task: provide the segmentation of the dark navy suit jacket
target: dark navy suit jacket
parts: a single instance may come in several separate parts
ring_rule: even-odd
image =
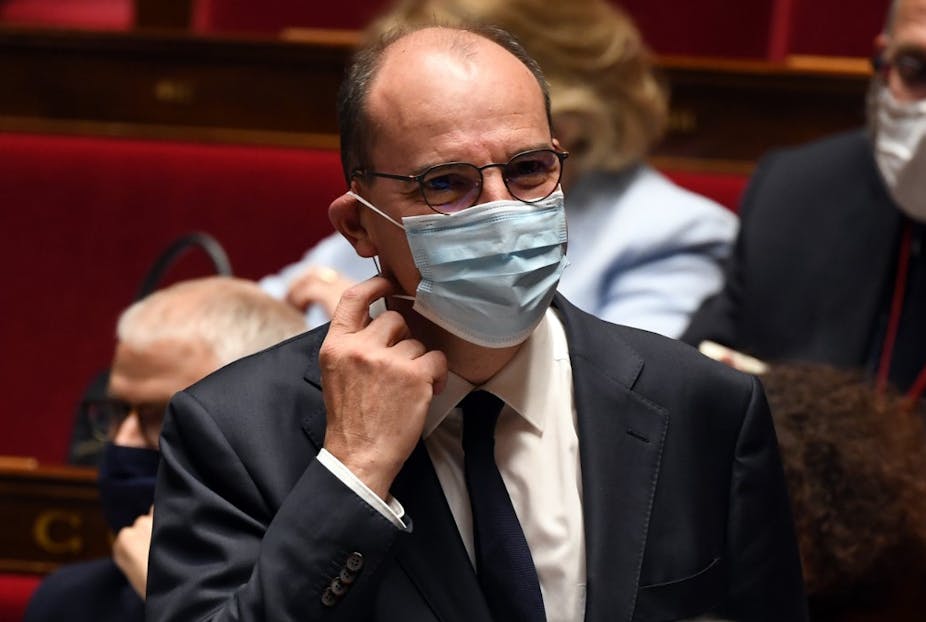
[[[314,459],[324,440],[325,414],[317,356],[328,327],[323,327],[230,365],[177,395],[171,404],[161,440],[162,461],[155,502],[153,546],[149,566],[148,620],[331,621],[486,621],[491,617],[425,447],[419,444],[391,488],[413,522],[412,530],[400,531]],[[798,553],[774,431],[762,389],[757,380],[704,357],[685,344],[646,332],[606,323],[580,311],[558,296],[554,303],[564,324],[569,344],[580,449],[587,560],[586,621],[677,621],[713,611],[719,618],[738,621],[799,622],[806,619]],[[342,595],[325,598],[333,584]]]

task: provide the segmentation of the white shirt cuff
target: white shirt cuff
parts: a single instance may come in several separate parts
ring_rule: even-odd
[[[342,482],[351,489],[367,503],[400,529],[406,530],[407,526],[404,520],[404,509],[400,502],[390,495],[386,500],[380,498],[355,475],[339,460],[323,447],[317,455],[317,460]]]

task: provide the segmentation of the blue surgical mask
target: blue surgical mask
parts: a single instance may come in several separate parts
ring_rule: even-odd
[[[355,193],[349,193],[360,202],[405,231],[415,264],[421,277],[414,299],[414,310],[449,332],[467,341],[484,347],[499,348],[517,345],[527,339],[542,318],[551,301],[562,272],[567,264],[565,254],[567,231],[562,191],[558,190],[545,199],[529,204],[516,200],[502,200],[478,205],[451,215],[435,214],[405,217],[398,222]]]
[[[98,474],[98,482],[104,517],[112,530],[117,532],[124,527],[131,526],[138,517],[148,512],[153,502],[157,470],[160,458],[159,450],[123,446],[107,443],[104,448]]]

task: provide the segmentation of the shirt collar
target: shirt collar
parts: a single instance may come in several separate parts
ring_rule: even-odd
[[[483,385],[477,387],[452,372],[448,372],[448,379],[444,391],[432,400],[423,431],[423,438],[427,438],[445,419],[456,406],[468,393],[477,388],[487,390],[500,398],[540,433],[544,429],[546,409],[541,406],[546,398],[546,391],[537,388],[546,386],[553,375],[553,367],[556,361],[569,357],[564,328],[553,308],[548,308],[540,323],[509,363]]]

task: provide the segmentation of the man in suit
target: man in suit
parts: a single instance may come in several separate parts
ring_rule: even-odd
[[[796,543],[772,424],[759,382],[658,335],[608,324],[580,311],[553,292],[565,262],[566,229],[559,181],[565,156],[551,133],[547,88],[538,67],[506,33],[490,29],[426,28],[394,35],[359,52],[339,95],[342,155],[349,191],[330,204],[330,219],[362,257],[378,257],[381,274],[346,290],[329,324],[223,370],[173,398],[165,424],[149,566],[148,620],[460,620],[676,620],[709,614],[736,620],[805,620],[805,608]]]
[[[236,358],[266,347],[305,329],[301,315],[287,305],[270,297],[252,282],[224,277],[211,277],[179,282],[143,298],[122,313],[117,326],[118,339],[105,397],[81,404],[95,437],[104,442],[98,479],[103,513],[114,534],[112,557],[67,565],[47,577],[32,596],[24,618],[25,622],[126,622],[143,621],[147,562],[152,525],[152,505],[156,472],[159,460],[158,441],[167,401],[175,393]]]
[[[800,359],[871,370],[882,384],[888,381],[917,397],[926,383],[926,255],[922,251],[926,233],[926,0],[895,0],[885,29],[876,40],[876,70],[869,93],[869,131],[854,131],[769,155],[760,163],[740,208],[741,230],[727,272],[724,289],[704,302],[681,339],[693,344],[709,339],[767,360]]]

